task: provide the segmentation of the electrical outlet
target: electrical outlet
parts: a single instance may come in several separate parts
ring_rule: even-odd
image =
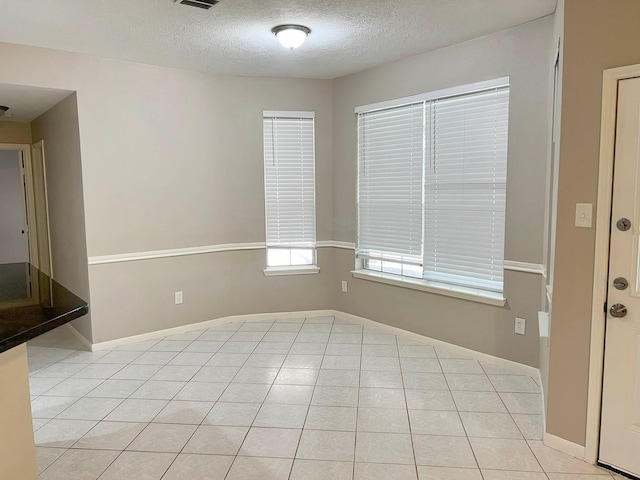
[[[175,304],[182,304],[183,302],[183,292],[181,291],[177,292],[175,292]]]
[[[342,281],[341,284],[341,288],[343,293],[347,293],[348,289],[348,286],[347,281]]]
[[[522,318],[516,318],[515,321],[515,333],[521,335],[525,335],[526,329],[526,320]]]

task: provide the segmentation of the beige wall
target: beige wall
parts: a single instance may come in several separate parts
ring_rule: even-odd
[[[31,144],[31,128],[29,123],[10,122],[4,121],[0,121],[0,143],[27,144]]]
[[[332,239],[332,82],[327,80],[233,77],[143,65],[38,48],[0,44],[0,60],[13,68],[0,71],[0,82],[76,91],[82,171],[67,181],[75,198],[80,199],[83,189],[88,256],[94,256],[243,242],[264,242],[264,210],[262,132],[262,110],[312,110],[316,112],[317,238],[324,241]],[[321,274],[309,277],[265,278],[262,271],[265,265],[265,251],[244,251],[231,254],[214,254],[187,258],[89,266],[93,341],[102,341],[208,319],[228,313],[250,313],[332,307],[326,293],[331,267],[320,252]],[[183,291],[185,300],[179,309],[173,303],[173,291]],[[227,287],[237,275],[237,289],[230,293]],[[228,258],[235,259],[235,271],[229,271]]]
[[[26,345],[23,344],[0,354],[0,418],[0,455],[1,475],[3,479],[37,480],[35,451],[31,411]]]
[[[417,94],[457,85],[507,76],[511,77],[509,146],[505,259],[515,261],[543,264],[544,216],[548,129],[548,82],[551,63],[550,55],[553,18],[547,17],[519,27],[458,45],[413,57],[335,80],[334,85],[334,148],[333,153],[334,219],[336,240],[354,242],[356,235],[356,186],[357,164],[355,106]],[[349,293],[337,294],[336,309],[348,312],[487,353],[534,366],[538,365],[538,344],[537,311],[541,309],[542,283],[540,276],[525,273],[507,272],[505,280],[506,308],[501,308],[354,279],[349,272],[354,266],[354,253],[341,251],[336,256],[336,275],[332,288],[339,289],[339,280],[349,280]],[[514,334],[514,320],[516,316],[527,318],[527,335],[523,337]]]
[[[32,138],[34,143],[43,140],[44,148],[53,271],[53,277],[60,283],[89,303],[89,287],[83,189],[77,104],[76,95],[72,94],[32,122]],[[74,322],[74,326],[88,339],[92,338],[90,314]]]
[[[564,76],[563,80],[562,141],[560,150],[558,216],[553,300],[547,424],[547,432],[580,445],[585,443],[593,269],[595,230],[574,228],[575,203],[591,203],[595,206],[597,194],[601,103],[602,73],[604,69],[640,63],[640,3],[636,0],[566,0],[564,30]]]

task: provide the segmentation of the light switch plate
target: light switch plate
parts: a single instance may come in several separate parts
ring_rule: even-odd
[[[576,204],[575,226],[581,228],[592,228],[593,205],[591,204]]]

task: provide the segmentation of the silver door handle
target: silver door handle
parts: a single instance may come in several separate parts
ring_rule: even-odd
[[[619,303],[617,304],[612,305],[609,311],[612,317],[619,318],[625,317],[628,313],[626,305],[620,304]]]

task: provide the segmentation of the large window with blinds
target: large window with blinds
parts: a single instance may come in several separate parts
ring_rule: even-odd
[[[264,160],[267,267],[284,267],[310,265],[315,265],[316,231],[315,202],[315,157],[314,134],[314,112],[274,111],[264,111],[263,118]]]
[[[418,279],[428,284],[498,293],[503,292],[503,275],[509,102],[509,78],[501,79],[444,90],[427,94],[358,108],[358,232],[357,255],[366,270]]]

